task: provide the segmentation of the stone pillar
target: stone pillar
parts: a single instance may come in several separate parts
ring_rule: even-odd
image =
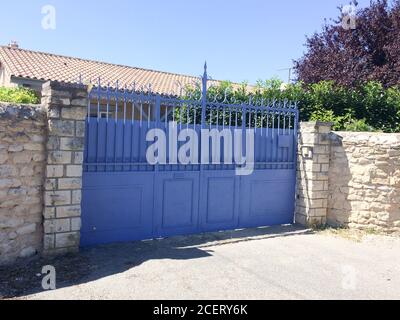
[[[87,88],[82,86],[53,82],[49,82],[43,85],[42,102],[47,111],[48,125],[47,158],[47,163],[45,176],[44,207],[44,254],[72,252],[79,250],[81,221],[81,200],[82,170],[85,129],[85,120],[87,113]]]
[[[330,135],[332,124],[321,122],[305,122],[300,124],[300,133],[298,147],[297,187],[295,217],[296,223],[310,227],[317,227],[326,225],[328,203],[329,189],[328,181],[329,177],[330,147]]]

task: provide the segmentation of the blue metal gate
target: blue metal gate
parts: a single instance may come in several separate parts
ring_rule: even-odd
[[[247,103],[238,103],[225,97],[211,97],[207,89],[207,74],[205,69],[200,94],[188,94],[184,97],[169,96],[152,93],[149,89],[131,90],[107,87],[102,87],[100,80],[97,86],[90,91],[86,132],[86,144],[84,160],[81,246],[121,241],[140,240],[187,234],[292,223],[294,212],[298,111],[295,105],[288,102],[268,102],[261,100],[254,100]],[[174,149],[175,138],[183,131],[189,129],[201,136],[201,129],[215,129],[228,135],[220,144],[212,142],[208,147],[211,154],[216,148],[220,150],[219,162],[209,154],[208,161],[183,163],[175,162],[174,155],[187,141],[177,141]],[[244,131],[252,129],[254,133],[254,172],[248,175],[237,175],[237,165],[232,161],[223,161],[228,151],[224,148],[229,142],[229,132],[233,138],[236,129]],[[166,135],[166,163],[149,164],[145,153],[152,143],[145,140],[150,129],[162,129]],[[198,154],[203,141],[199,142]]]

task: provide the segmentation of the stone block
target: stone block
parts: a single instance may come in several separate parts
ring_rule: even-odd
[[[48,163],[49,165],[64,164],[70,164],[72,161],[72,153],[69,151],[50,151],[48,154]]]
[[[328,154],[329,152],[329,148],[328,146],[320,145],[315,145],[313,148],[313,153],[317,155],[320,154]]]
[[[80,237],[79,232],[71,232],[67,233],[61,233],[55,234],[55,248],[77,247],[79,246]]]
[[[82,165],[83,163],[83,159],[84,155],[83,152],[74,152],[73,155],[73,163],[78,165]]]
[[[81,218],[72,218],[71,221],[71,231],[80,231],[81,227]]]
[[[8,217],[4,216],[0,221],[0,229],[5,228],[17,228],[23,225],[24,221],[22,218],[16,217]]]
[[[47,144],[47,148],[49,151],[54,150],[59,150],[60,148],[60,137],[56,136],[49,136],[48,139]]]
[[[75,107],[72,108],[83,109],[80,112],[81,117],[82,115],[84,116],[79,119],[83,119],[85,118],[87,113],[88,99],[86,98],[82,98],[78,99],[74,99],[71,101],[71,105]],[[79,108],[80,107],[82,108]]]
[[[329,164],[330,160],[330,158],[329,154],[319,154],[317,157],[317,162],[321,164]],[[324,171],[323,168],[322,171]]]
[[[23,150],[34,151],[44,151],[44,144],[40,143],[26,143],[28,144],[24,144],[23,148],[25,149]]]
[[[85,126],[85,121],[76,121],[75,124],[76,128],[75,135],[77,137],[85,137],[85,130],[86,124]]]
[[[22,258],[26,258],[34,256],[37,252],[37,250],[33,247],[29,247],[22,249],[20,252],[19,257]]]
[[[81,206],[79,205],[71,205],[69,206],[65,206],[57,207],[56,210],[56,217],[59,218],[63,218],[80,217],[81,215]]]
[[[316,143],[316,136],[313,134],[301,133],[300,139],[300,143],[301,145],[310,146],[314,146]]]
[[[64,173],[64,166],[62,165],[48,165],[46,168],[46,174],[48,178],[54,178],[63,177]]]
[[[14,164],[23,164],[30,163],[33,159],[33,153],[31,152],[21,152],[19,153],[14,153],[12,159],[13,157],[13,160]]]
[[[8,147],[8,151],[11,152],[22,152],[24,149],[23,145],[17,144],[13,145],[11,145]]]
[[[82,179],[80,178],[61,178],[59,179],[58,180],[58,188],[61,190],[77,189],[81,189],[82,185]]]
[[[58,233],[71,231],[71,226],[70,219],[52,219],[50,220],[45,220],[44,225],[44,230],[46,234]]]
[[[75,134],[75,128],[74,121],[72,120],[57,120],[51,119],[53,120],[49,120],[49,135],[62,136],[69,136],[73,137]]]
[[[44,250],[50,250],[55,248],[55,235],[53,234],[45,234],[44,237]]]
[[[50,191],[54,191],[58,189],[57,183],[57,179],[46,179],[45,182],[45,190]]]
[[[78,151],[82,151],[84,148],[84,142],[85,144],[84,138],[74,137],[72,138],[66,137],[60,139],[60,148],[61,150]]]
[[[82,166],[80,165],[68,165],[66,168],[66,176],[69,177],[81,177],[82,175]]]
[[[81,99],[77,100],[72,100],[72,106],[68,108],[62,108],[61,113],[61,117],[64,119],[80,120],[84,120],[86,118],[87,112],[87,100],[85,99]],[[80,105],[75,103],[84,103],[84,106],[78,106]]]
[[[18,174],[18,170],[15,166],[11,165],[0,165],[0,177],[4,178],[5,177],[17,176]]]
[[[72,204],[79,204],[80,206],[81,202],[81,197],[82,195],[81,190],[73,190],[72,193]]]
[[[34,168],[31,166],[24,166],[20,169],[20,173],[19,176],[22,177],[28,177],[28,176],[30,177],[34,175]]]
[[[24,235],[34,233],[36,230],[36,225],[37,224],[33,223],[21,227],[16,230],[16,233],[19,235]]]
[[[0,165],[6,163],[9,157],[8,158],[8,153],[6,152],[0,152]]]
[[[59,106],[49,106],[47,114],[49,119],[59,119],[61,115],[61,107]]]
[[[19,235],[15,232],[12,232],[8,234],[8,239],[11,240],[15,240],[18,236]]]
[[[20,187],[21,185],[21,181],[17,179],[10,178],[2,179],[0,176],[0,189],[6,189]]]
[[[45,205],[48,206],[58,206],[67,205],[71,204],[71,191],[46,191],[45,194]]]
[[[54,207],[45,207],[44,210],[43,214],[45,219],[52,219],[56,217],[56,208]]]
[[[301,226],[306,226],[307,224],[307,219],[306,215],[300,214],[296,214],[295,218],[295,222],[298,224],[303,225]]]
[[[323,163],[325,164],[321,164],[321,170],[319,171],[324,172],[328,172],[329,170],[329,163]]]

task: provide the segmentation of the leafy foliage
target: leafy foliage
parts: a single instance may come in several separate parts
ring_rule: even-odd
[[[353,115],[350,111],[343,116],[336,116],[332,110],[327,110],[323,109],[319,110],[313,112],[310,117],[310,121],[317,121],[329,122],[333,123],[333,130],[340,130],[357,132],[361,132],[376,131],[376,129],[366,123],[366,119],[354,119]]]
[[[325,25],[322,31],[308,38],[306,44],[307,51],[301,59],[295,62],[295,67],[299,80],[307,84],[319,83],[321,81],[334,81],[338,84],[348,87],[357,87],[370,81],[379,81],[385,88],[400,85],[400,0],[393,0],[390,5],[387,0],[372,0],[370,6],[357,12],[355,30],[343,28],[341,23],[343,16],[339,17],[338,21]]]
[[[0,87],[0,101],[5,102],[18,103],[33,104],[37,104],[39,103],[39,99],[35,92],[32,90],[27,89],[23,88],[10,88]]]
[[[364,131],[400,132],[400,87],[394,87],[386,88],[378,82],[370,81],[362,85],[350,88],[336,84],[332,81],[322,81],[318,83],[306,85],[300,82],[288,85],[277,79],[272,79],[265,81],[259,81],[251,94],[246,89],[246,83],[238,87],[228,82],[224,82],[219,86],[211,88],[208,92],[210,99],[225,100],[238,103],[247,102],[251,99],[264,99],[264,101],[283,100],[297,101],[299,109],[301,121],[318,120],[322,121],[333,122],[335,130]],[[200,96],[200,88],[190,89],[192,95]],[[198,120],[201,112],[200,108],[197,112]]]
[[[375,131],[377,130],[367,124],[365,119],[358,120],[352,119],[349,122],[345,123],[344,130],[347,131],[360,132]]]

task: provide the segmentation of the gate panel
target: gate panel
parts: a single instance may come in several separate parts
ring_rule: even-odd
[[[103,243],[149,239],[153,237],[152,231],[153,221],[152,217],[153,209],[153,173],[108,173],[95,173],[85,172],[83,176],[84,186],[83,184],[82,217],[81,244],[83,246]]]
[[[201,173],[201,188],[200,211],[201,231],[206,232],[222,230],[234,229],[238,227],[239,207],[239,201],[240,197],[239,192],[239,186],[240,178],[235,175],[235,171],[221,171],[213,171],[209,172],[205,171]]]
[[[294,223],[293,222],[295,183],[295,174],[293,170],[285,170],[278,169],[274,170],[259,170],[253,175],[241,177],[241,207],[239,227],[252,227],[274,225]]]
[[[194,233],[198,232],[198,220],[199,172],[183,172],[161,172],[157,173],[155,178],[154,199],[154,217],[155,221],[154,228],[154,237],[161,237]]]

